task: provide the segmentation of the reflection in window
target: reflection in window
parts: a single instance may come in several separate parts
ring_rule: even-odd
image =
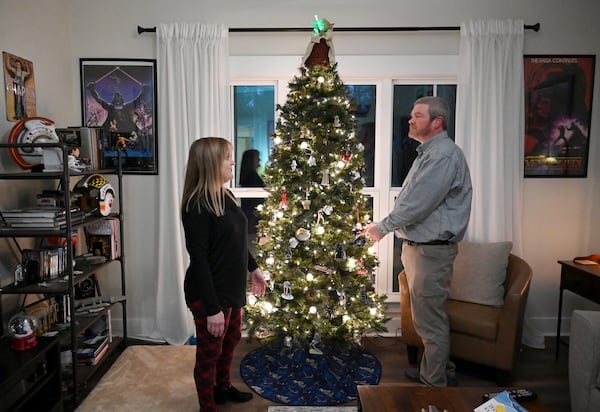
[[[265,163],[268,159],[271,140],[270,136],[274,133],[275,101],[275,85],[253,85],[233,86],[234,116],[234,137],[235,157],[237,166],[236,181],[236,187],[241,187],[239,177],[243,153],[249,149],[258,150],[261,162],[257,170],[259,175],[263,175]]]
[[[374,171],[375,149],[375,124],[376,102],[376,85],[347,85],[348,92],[353,103],[353,108],[352,112],[356,120],[356,133],[357,137],[364,147],[365,172],[363,174],[365,181],[365,186],[374,187]]]

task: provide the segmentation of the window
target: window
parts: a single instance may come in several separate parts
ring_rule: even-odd
[[[365,186],[371,187],[374,186],[375,158],[375,125],[376,103],[376,85],[346,85],[351,99],[354,103],[354,108],[353,113],[356,119],[356,135],[363,145],[364,149],[365,172],[363,177],[365,178]]]
[[[445,99],[450,107],[450,117],[447,128],[449,136],[454,140],[455,131],[456,94],[457,85],[430,85],[403,85],[395,84],[393,92],[393,126],[392,149],[392,168],[391,177],[392,187],[401,187],[408,172],[416,156],[416,147],[420,144],[408,136],[408,122],[414,101],[421,97],[436,95]],[[393,248],[392,292],[399,292],[399,286],[397,276],[403,269],[401,259],[402,241],[394,236]],[[390,210],[394,206],[391,201]],[[396,190],[396,195],[400,191]]]
[[[235,85],[233,89],[234,115],[234,141],[236,165],[236,187],[241,187],[239,176],[243,153],[247,150],[252,149],[259,151],[260,164],[258,170],[259,176],[263,174],[265,163],[268,159],[271,136],[274,132],[275,104],[275,85]]]
[[[421,97],[434,95],[442,97],[449,103],[451,118],[448,124],[448,134],[454,140],[455,123],[454,120],[455,116],[456,102],[456,85],[394,85],[393,98],[393,121],[392,174],[391,179],[393,187],[401,187],[406,176],[416,156],[415,150],[419,143],[408,137],[408,123],[414,101]]]
[[[455,114],[457,56],[372,56],[368,59],[363,56],[338,56],[339,69],[351,98],[355,103],[356,132],[358,139],[377,142],[372,148],[363,142],[366,169],[364,193],[372,199],[364,213],[369,213],[377,221],[387,215],[393,206],[395,198],[402,189],[403,180],[415,157],[416,142],[412,145],[407,137],[409,116],[414,102],[418,97],[429,95],[439,95],[449,102],[453,119]],[[298,56],[231,56],[231,66],[233,83],[235,150],[237,164],[236,183],[232,188],[237,198],[259,199],[267,195],[263,189],[239,186],[239,175],[242,153],[251,147],[259,150],[261,162],[260,173],[269,160],[269,148],[277,117],[276,104],[285,104],[287,97],[287,86],[293,75],[297,74]],[[400,258],[401,245],[391,234],[375,245],[380,264],[377,270],[376,287],[378,292],[387,294],[389,303],[396,304],[399,289],[396,275],[402,270]],[[449,136],[454,138],[454,121],[449,121]]]

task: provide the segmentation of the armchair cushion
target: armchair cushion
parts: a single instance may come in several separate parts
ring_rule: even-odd
[[[512,242],[508,241],[489,243],[479,243],[463,241],[459,244],[459,252],[454,263],[454,269],[449,298],[455,300],[490,306],[499,307],[504,304],[504,286],[509,255],[512,249]]]

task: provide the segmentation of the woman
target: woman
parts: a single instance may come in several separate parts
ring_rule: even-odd
[[[230,384],[230,370],[234,349],[241,339],[242,308],[245,304],[247,272],[251,271],[252,293],[259,297],[265,294],[266,282],[253,256],[248,252],[247,229],[247,219],[232,194],[224,185],[233,178],[232,145],[223,138],[210,137],[196,140],[190,148],[185,178],[181,208],[182,219],[190,262],[184,281],[185,300],[195,319],[197,345],[194,375],[201,412],[217,411],[216,405],[227,401],[244,402],[252,399],[252,394],[241,392]]]

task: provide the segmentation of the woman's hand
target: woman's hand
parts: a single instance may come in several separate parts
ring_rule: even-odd
[[[265,295],[266,289],[267,284],[262,272],[259,267],[251,272],[251,289],[252,293],[256,296],[261,297]]]
[[[219,337],[223,335],[225,330],[225,326],[224,315],[222,311],[214,315],[207,316],[207,329],[209,333],[215,337]]]

